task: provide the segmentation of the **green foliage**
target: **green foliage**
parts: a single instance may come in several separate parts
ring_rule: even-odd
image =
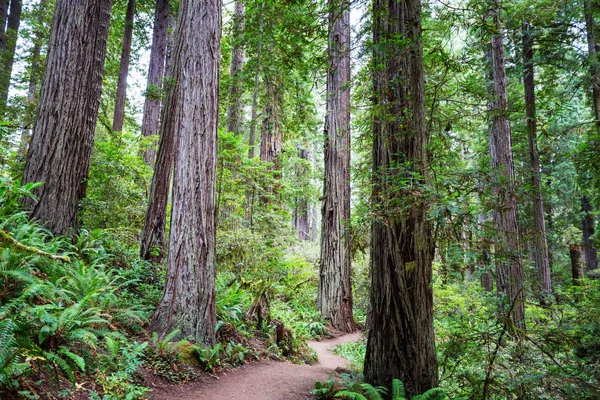
[[[181,383],[186,382],[194,378],[195,374],[193,370],[181,360],[180,353],[180,349],[190,344],[188,341],[182,340],[178,342],[171,342],[172,339],[180,333],[176,330],[161,339],[155,331],[152,335],[152,345],[147,347],[144,356],[145,365],[150,368],[155,375],[161,376],[173,383]]]

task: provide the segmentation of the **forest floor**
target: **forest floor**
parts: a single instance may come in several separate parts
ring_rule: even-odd
[[[150,398],[152,400],[230,400],[234,399],[255,400],[304,400],[312,398],[311,394],[315,381],[324,381],[339,368],[345,369],[348,361],[334,354],[330,351],[340,343],[358,341],[363,333],[356,332],[331,339],[307,342],[313,348],[317,354],[319,362],[315,366],[294,364],[286,362],[271,361],[248,365],[207,379],[180,386],[174,386],[155,388]]]

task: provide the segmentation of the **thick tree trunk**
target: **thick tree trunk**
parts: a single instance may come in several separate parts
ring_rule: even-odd
[[[2,70],[0,73],[0,111],[5,114],[8,97],[15,54],[16,46],[21,19],[22,5],[22,0],[11,0],[10,7],[10,12],[8,18],[8,22],[5,39],[5,45],[1,54],[2,56]]]
[[[531,27],[529,23],[524,23],[522,28],[523,34],[523,71],[524,91],[526,108],[527,128],[529,147],[531,180],[533,189],[532,193],[535,224],[533,234],[534,238],[535,256],[535,262],[543,304],[552,292],[550,263],[547,240],[543,198],[542,196],[539,154],[537,143],[537,125],[535,91],[533,56],[533,39],[530,32]]]
[[[496,230],[495,251],[497,291],[500,295],[505,297],[506,311],[512,307],[511,317],[516,325],[521,328],[525,329],[525,315],[523,293],[524,274],[520,252],[519,234],[517,218],[517,207],[514,189],[514,168],[512,150],[510,125],[508,118],[507,81],[505,70],[503,35],[501,30],[492,36],[491,56],[493,76],[493,98],[488,105],[488,110],[493,124],[489,140],[494,180],[494,189],[495,207],[493,213],[493,217]],[[492,16],[497,24],[497,13]]]
[[[167,249],[166,238],[166,231],[167,209],[176,146],[176,123],[177,99],[169,90],[169,94],[162,103],[162,110],[159,128],[159,142],[155,164],[153,154],[154,172],[150,190],[148,204],[140,248],[140,255],[142,259],[150,260],[158,264],[162,264]],[[164,78],[170,78],[172,62],[174,34],[177,22],[173,16],[169,15],[169,31],[166,46]]]
[[[243,97],[242,99],[243,89],[241,75],[244,62],[244,52],[242,38],[244,27],[245,8],[244,3],[240,0],[236,0],[233,19],[233,40],[234,42],[232,50],[230,66],[229,97],[229,104],[226,117],[226,130],[237,135],[241,134],[242,130],[243,108]]]
[[[349,228],[350,216],[350,42],[350,21],[349,2],[345,0],[329,0],[328,68],[324,147],[324,186],[323,191],[319,286],[317,306],[324,318],[331,321],[334,328],[344,332],[353,332],[356,328],[353,315],[351,272],[350,232]]]
[[[156,0],[156,9],[155,14],[149,67],[141,131],[143,136],[149,136],[158,134],[161,105],[161,97],[162,81],[165,74],[165,56],[167,41],[169,19],[170,7],[169,0]],[[154,166],[156,156],[156,152],[153,148],[149,148],[144,153],[144,159],[147,165]]]
[[[583,216],[582,225],[583,247],[583,251],[585,256],[586,270],[590,271],[598,269],[598,257],[597,250],[593,245],[591,240],[595,232],[594,223],[594,215],[591,213],[592,209],[590,201],[587,196],[582,196],[582,206]]]
[[[571,262],[572,272],[572,281],[573,285],[581,285],[581,280],[584,276],[582,257],[582,249],[580,245],[576,244],[569,244],[569,250]]]
[[[249,139],[249,143],[248,158],[250,159],[254,158],[255,154],[256,127],[258,115],[258,99],[260,79],[261,64],[262,60],[261,59],[263,32],[263,12],[262,8],[264,3],[261,3],[261,9],[259,19],[259,34],[256,59],[256,67],[254,81],[254,85],[252,101],[251,115]]]
[[[221,0],[181,0],[179,18],[174,47],[172,75],[176,83],[170,91],[170,100],[178,99],[167,106],[168,111],[172,106],[176,124],[177,144],[174,170],[173,201],[166,280],[163,297],[153,318],[153,329],[163,336],[174,330],[180,330],[179,337],[191,339],[204,346],[212,346],[215,342],[216,309],[215,296],[215,237],[216,231],[215,210],[219,85],[219,69],[221,45]]]
[[[433,324],[432,263],[435,248],[432,225],[429,219],[426,200],[420,197],[418,187],[428,184],[427,169],[427,147],[428,137],[425,120],[423,60],[421,32],[421,8],[419,0],[374,0],[374,82],[376,115],[373,127],[373,203],[375,219],[372,226],[371,245],[371,257],[370,324],[365,362],[365,380],[372,384],[390,386],[393,378],[402,379],[409,395],[422,393],[438,384],[438,374]],[[399,186],[398,180],[404,176],[418,180],[414,189]],[[398,79],[398,71],[402,71],[402,79]]]
[[[32,217],[39,220],[55,234],[72,233],[77,226],[78,203],[85,195],[96,122],[102,86],[103,67],[105,61],[111,5],[111,0],[83,0],[75,3],[65,0],[57,0],[48,51],[35,124],[24,170],[23,183],[41,181],[45,184],[34,191],[38,201],[26,200]]]
[[[593,0],[584,0],[584,13],[586,28],[588,47],[588,51],[590,70],[590,74],[592,85],[592,99],[594,116],[596,121],[596,125],[600,130],[600,57],[600,44],[597,37],[598,33],[594,20],[594,16],[600,11],[600,5],[594,5]]]
[[[113,123],[112,127],[113,131],[118,132],[122,131],[124,122],[126,99],[127,82],[130,60],[134,22],[136,4],[136,0],[128,0],[124,25],[124,32],[122,45],[122,49],[118,79],[115,106],[113,118]]]

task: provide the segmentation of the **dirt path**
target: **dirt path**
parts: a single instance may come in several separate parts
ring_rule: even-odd
[[[338,367],[344,367],[347,361],[328,350],[344,342],[356,341],[362,336],[360,332],[318,342],[312,341],[308,344],[314,348],[319,358],[319,362],[316,366],[302,365],[272,361],[250,365],[234,370],[203,382],[197,382],[182,386],[163,387],[155,391],[149,399],[153,400],[231,400],[235,399],[254,400],[304,400],[309,398],[316,380],[325,380]]]

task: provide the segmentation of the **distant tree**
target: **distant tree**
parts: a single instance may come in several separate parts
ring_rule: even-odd
[[[502,27],[500,26],[498,5],[495,1],[489,16],[495,29],[491,39],[491,58],[489,66],[492,78],[492,98],[488,105],[488,110],[492,123],[489,140],[489,147],[494,177],[493,187],[494,199],[493,219],[496,231],[495,239],[496,286],[499,294],[505,297],[508,309],[513,305],[511,315],[514,323],[521,328],[525,328],[524,296],[522,291],[524,283],[524,274],[520,251],[520,244],[514,181],[514,168],[508,103],[507,84]]]
[[[532,28],[530,24],[525,22],[522,27],[523,39],[522,43],[523,75],[525,102],[526,120],[529,148],[529,162],[531,178],[534,215],[535,224],[534,233],[535,262],[538,275],[538,283],[542,293],[542,301],[552,294],[550,260],[547,239],[544,209],[544,203],[542,195],[541,172],[537,139],[537,123],[535,89],[534,68],[534,52],[533,47],[534,41],[531,32]]]
[[[421,2],[417,0],[396,1],[375,0],[373,8],[373,80],[375,100],[373,130],[373,190],[372,195],[374,220],[371,231],[371,276],[369,330],[364,372],[367,383],[390,386],[394,378],[402,379],[409,395],[420,394],[439,384],[433,324],[432,265],[435,246],[432,223],[428,216],[428,202],[422,189],[428,185],[428,160],[427,149],[428,137],[425,118],[423,54],[421,19]]]
[[[127,83],[130,60],[136,4],[136,0],[128,0],[124,25],[124,31],[122,45],[122,50],[120,62],[116,96],[112,127],[113,131],[120,132],[123,128],[125,113]]]
[[[25,202],[30,209],[32,217],[39,220],[55,234],[68,234],[76,230],[79,201],[85,196],[96,123],[102,87],[103,68],[105,60],[111,7],[112,0],[83,0],[75,3],[65,0],[57,0],[53,20],[44,75],[39,98],[35,123],[24,169],[23,183],[40,181],[45,183],[35,191],[37,201],[29,199]]]
[[[228,105],[226,119],[226,127],[228,131],[238,135],[241,134],[244,102],[242,97],[243,91],[242,72],[244,64],[244,50],[242,40],[242,35],[244,27],[245,7],[244,3],[240,0],[236,0],[234,6],[233,25],[232,36],[233,44],[231,54],[228,99]]]
[[[174,113],[176,125],[176,151],[170,236],[165,287],[162,299],[154,315],[152,328],[163,336],[178,329],[181,337],[190,338],[202,345],[212,346],[215,342],[216,307],[215,298],[215,241],[216,177],[219,71],[221,51],[221,14],[222,2],[218,0],[183,0],[180,5],[179,19],[174,41],[172,78],[174,83],[169,92],[166,114]]]
[[[148,74],[141,131],[143,136],[149,136],[158,134],[159,128],[161,105],[161,90],[163,87],[163,78],[165,74],[165,62],[169,22],[170,7],[169,0],[157,0],[154,22]],[[147,165],[154,166],[156,154],[155,149],[149,148],[144,153],[144,158]]]
[[[15,56],[16,45],[19,33],[19,29],[21,21],[22,7],[22,0],[11,0],[5,36],[5,42],[4,46],[1,50],[1,54],[2,68],[0,72],[0,111],[5,112],[7,102]]]
[[[325,163],[322,214],[322,221],[319,287],[317,306],[324,318],[330,320],[334,328],[344,332],[353,332],[356,328],[353,316],[353,308],[351,278],[351,260],[349,223],[350,219],[350,37],[350,19],[349,2],[342,0],[329,0],[329,12],[328,67],[327,83],[325,129]]]

